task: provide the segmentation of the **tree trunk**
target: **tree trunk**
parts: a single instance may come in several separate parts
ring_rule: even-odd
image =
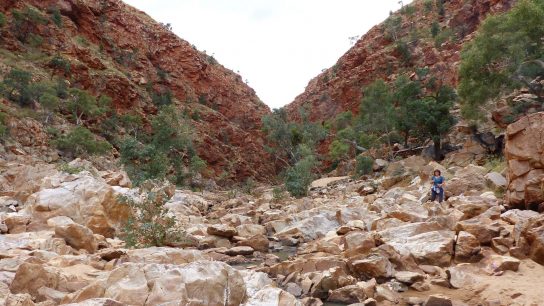
[[[434,146],[434,157],[435,161],[440,161],[443,159],[442,154],[441,144],[441,140],[439,137],[435,137],[433,140]]]

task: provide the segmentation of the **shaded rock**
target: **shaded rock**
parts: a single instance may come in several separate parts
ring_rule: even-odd
[[[438,294],[433,295],[429,296],[423,305],[426,306],[453,306],[452,299],[444,295]]]
[[[246,246],[237,246],[231,248],[226,251],[225,250],[225,254],[231,256],[246,255],[250,255],[254,253],[254,249],[252,247]]]
[[[208,234],[227,238],[232,238],[232,237],[237,235],[237,232],[235,228],[228,226],[220,224],[215,224],[217,225],[212,225],[208,226],[207,231]]]
[[[507,181],[505,177],[501,174],[496,172],[491,172],[485,175],[485,176],[487,183],[493,187],[495,189],[505,189],[507,185]]]
[[[460,231],[457,236],[457,240],[455,246],[455,262],[477,262],[483,257],[481,254],[481,249],[479,240],[473,235],[464,231]]]
[[[474,278],[469,270],[470,267],[466,264],[462,264],[446,269],[448,280],[451,287],[459,289],[460,288],[466,288],[470,286],[476,282],[475,278]]]
[[[349,263],[353,271],[368,278],[386,278],[394,276],[394,268],[391,262],[385,257],[378,253],[374,253],[369,255],[362,259],[358,259],[352,260],[351,259]]]
[[[506,270],[514,271],[518,271],[519,266],[520,264],[520,260],[509,256],[492,255],[484,259],[484,262],[486,266],[486,270],[493,272],[508,271]]]
[[[253,296],[249,297],[248,301],[242,305],[245,306],[259,306],[264,305],[291,306],[302,306],[301,302],[296,299],[293,295],[283,290],[271,286],[267,286],[259,291]]]
[[[454,177],[446,182],[445,194],[447,198],[460,195],[468,191],[472,190],[481,191],[485,189],[486,180],[485,180],[484,176],[487,172],[485,168],[477,166],[471,164],[461,169],[456,172]]]
[[[243,224],[236,227],[237,235],[248,238],[251,237],[259,235],[266,235],[266,229],[264,226],[256,224]]]
[[[410,285],[417,282],[421,281],[425,279],[424,275],[419,273],[407,271],[397,271],[394,277],[399,281]]]
[[[247,246],[253,248],[254,250],[266,253],[269,249],[269,241],[266,235],[256,235],[251,237],[250,237],[237,243],[237,246]]]
[[[91,230],[86,227],[76,223],[70,223],[72,224],[63,225],[55,227],[55,235],[65,240],[67,244],[77,249],[85,249],[90,253],[94,253],[98,248],[98,243]]]
[[[363,287],[357,284],[353,285],[349,285],[338,289],[332,290],[329,294],[327,301],[329,302],[342,303],[348,304],[362,302],[367,298],[367,296]]]

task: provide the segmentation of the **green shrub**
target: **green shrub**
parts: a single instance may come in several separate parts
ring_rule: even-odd
[[[8,134],[8,129],[6,125],[6,119],[7,115],[5,113],[1,112],[0,113],[0,139],[5,139]]]
[[[166,89],[162,91],[155,91],[151,93],[152,102],[158,107],[170,105],[172,104],[173,96],[173,95],[170,89]]]
[[[465,45],[461,54],[461,63],[459,72],[460,80],[458,91],[461,98],[462,108],[462,114],[468,119],[481,119],[484,112],[483,108],[489,100],[522,87],[526,87],[530,92],[542,98],[540,85],[532,84],[532,80],[544,76],[544,65],[541,61],[544,57],[544,29],[542,21],[544,17],[544,0],[523,0],[517,2],[511,10],[503,14],[491,15],[485,19],[471,42]]]
[[[273,199],[274,202],[278,202],[280,201],[284,198],[284,194],[285,190],[281,187],[274,187],[272,191]]]
[[[427,13],[432,11],[434,6],[433,0],[425,0],[424,3],[424,7],[426,13],[427,11]]]
[[[69,61],[60,55],[58,54],[53,57],[49,63],[49,64],[52,68],[62,70],[65,74],[69,74],[71,69],[71,65]]]
[[[5,20],[7,20],[5,15],[4,14],[0,12],[0,28],[4,27],[5,26],[7,21]]]
[[[129,206],[132,210],[132,214],[125,225],[123,238],[128,248],[140,248],[156,246],[175,246],[188,241],[185,231],[177,225],[174,217],[168,214],[168,210],[164,205],[168,200],[168,196],[163,192],[148,192],[142,200],[135,201],[135,200],[126,196],[122,196],[119,198],[121,202]]]
[[[307,196],[308,188],[315,177],[313,173],[313,169],[317,164],[317,160],[314,155],[310,153],[306,153],[306,156],[301,159],[293,166],[288,169],[286,174],[285,183],[286,189],[292,196],[299,197]]]
[[[373,165],[374,161],[371,157],[367,156],[363,156],[359,155],[356,159],[356,172],[357,176],[361,176],[366,175],[372,173]]]
[[[347,158],[350,150],[350,145],[344,141],[343,140],[339,140],[337,139],[332,142],[329,146],[329,155],[333,161],[339,161],[344,159]]]
[[[32,79],[32,74],[26,71],[14,68],[6,75],[2,83],[3,85],[4,96],[8,99],[21,105],[21,106],[25,106],[30,105],[28,88]]]
[[[434,37],[435,46],[436,48],[440,48],[442,44],[452,39],[455,35],[453,31],[450,29],[448,28],[438,32]]]
[[[241,191],[246,194],[252,194],[253,190],[255,189],[257,185],[255,181],[252,177],[248,177],[241,187]]]
[[[106,153],[112,149],[111,145],[105,141],[96,140],[94,134],[86,128],[81,126],[77,126],[71,131],[67,134],[60,137],[54,141],[58,149],[73,155],[76,156],[89,154],[92,155],[98,155]]]
[[[109,103],[112,99],[106,96],[101,96],[98,100],[87,91],[75,88],[73,88],[68,91],[70,96],[67,104],[67,108],[73,115],[76,124],[81,124],[84,117],[90,119],[95,118],[103,114],[108,111],[109,107]]]
[[[59,28],[62,28],[63,25],[62,16],[59,9],[55,7],[51,9],[51,19],[54,24]]]
[[[431,34],[433,38],[437,36],[440,32],[440,26],[438,22],[436,21],[434,21],[431,26]]]
[[[58,168],[60,171],[65,172],[69,174],[77,174],[85,170],[83,167],[72,166],[67,163],[62,163]]]
[[[412,56],[409,45],[403,40],[397,40],[397,41],[395,45],[395,50],[401,55],[401,59],[405,65],[409,65],[411,60]]]
[[[147,145],[141,143],[134,138],[130,137],[124,140],[120,143],[121,161],[123,164],[127,173],[136,186],[147,180],[154,179],[163,180],[166,176],[170,166],[170,162],[167,155],[159,150],[154,146],[149,144]]]
[[[202,172],[206,167],[205,162],[199,158],[193,146],[193,132],[188,119],[183,117],[174,107],[170,106],[161,108],[159,112],[151,121],[153,131],[151,135],[140,140],[134,137],[129,137],[123,140],[120,145],[121,156],[121,160],[125,167],[128,174],[136,185],[150,179],[161,179],[168,178],[171,182],[181,185],[192,182],[193,177],[198,173]]]
[[[27,6],[22,10],[12,10],[12,15],[13,19],[12,26],[12,32],[17,39],[24,43],[27,43],[31,33],[35,35],[35,31],[36,33],[39,25],[43,25],[48,23],[48,20],[42,15],[40,11],[32,7]]]

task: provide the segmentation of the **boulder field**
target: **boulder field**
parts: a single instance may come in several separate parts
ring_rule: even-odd
[[[130,250],[120,238],[131,209],[119,200],[119,195],[137,197],[142,191],[133,187],[122,171],[100,172],[84,161],[76,160],[71,164],[85,170],[71,174],[44,163],[23,163],[19,158],[2,160],[0,183],[0,300],[6,305],[381,305],[539,305],[544,289],[537,286],[544,271],[544,217],[535,211],[507,207],[494,193],[492,184],[474,184],[470,182],[485,182],[489,171],[476,165],[444,167],[449,198],[441,204],[428,201],[428,169],[437,166],[418,157],[387,164],[384,172],[366,180],[353,180],[348,177],[326,179],[315,182],[307,198],[295,199],[265,186],[257,187],[249,194],[229,192],[195,192],[165,186],[170,198],[165,206],[190,239],[181,247],[150,247]]]

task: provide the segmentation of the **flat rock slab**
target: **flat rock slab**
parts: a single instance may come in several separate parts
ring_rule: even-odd
[[[344,176],[340,177],[331,177],[323,178],[316,180],[311,183],[311,188],[324,188],[332,184],[342,182],[346,182],[351,178],[348,176]]]

